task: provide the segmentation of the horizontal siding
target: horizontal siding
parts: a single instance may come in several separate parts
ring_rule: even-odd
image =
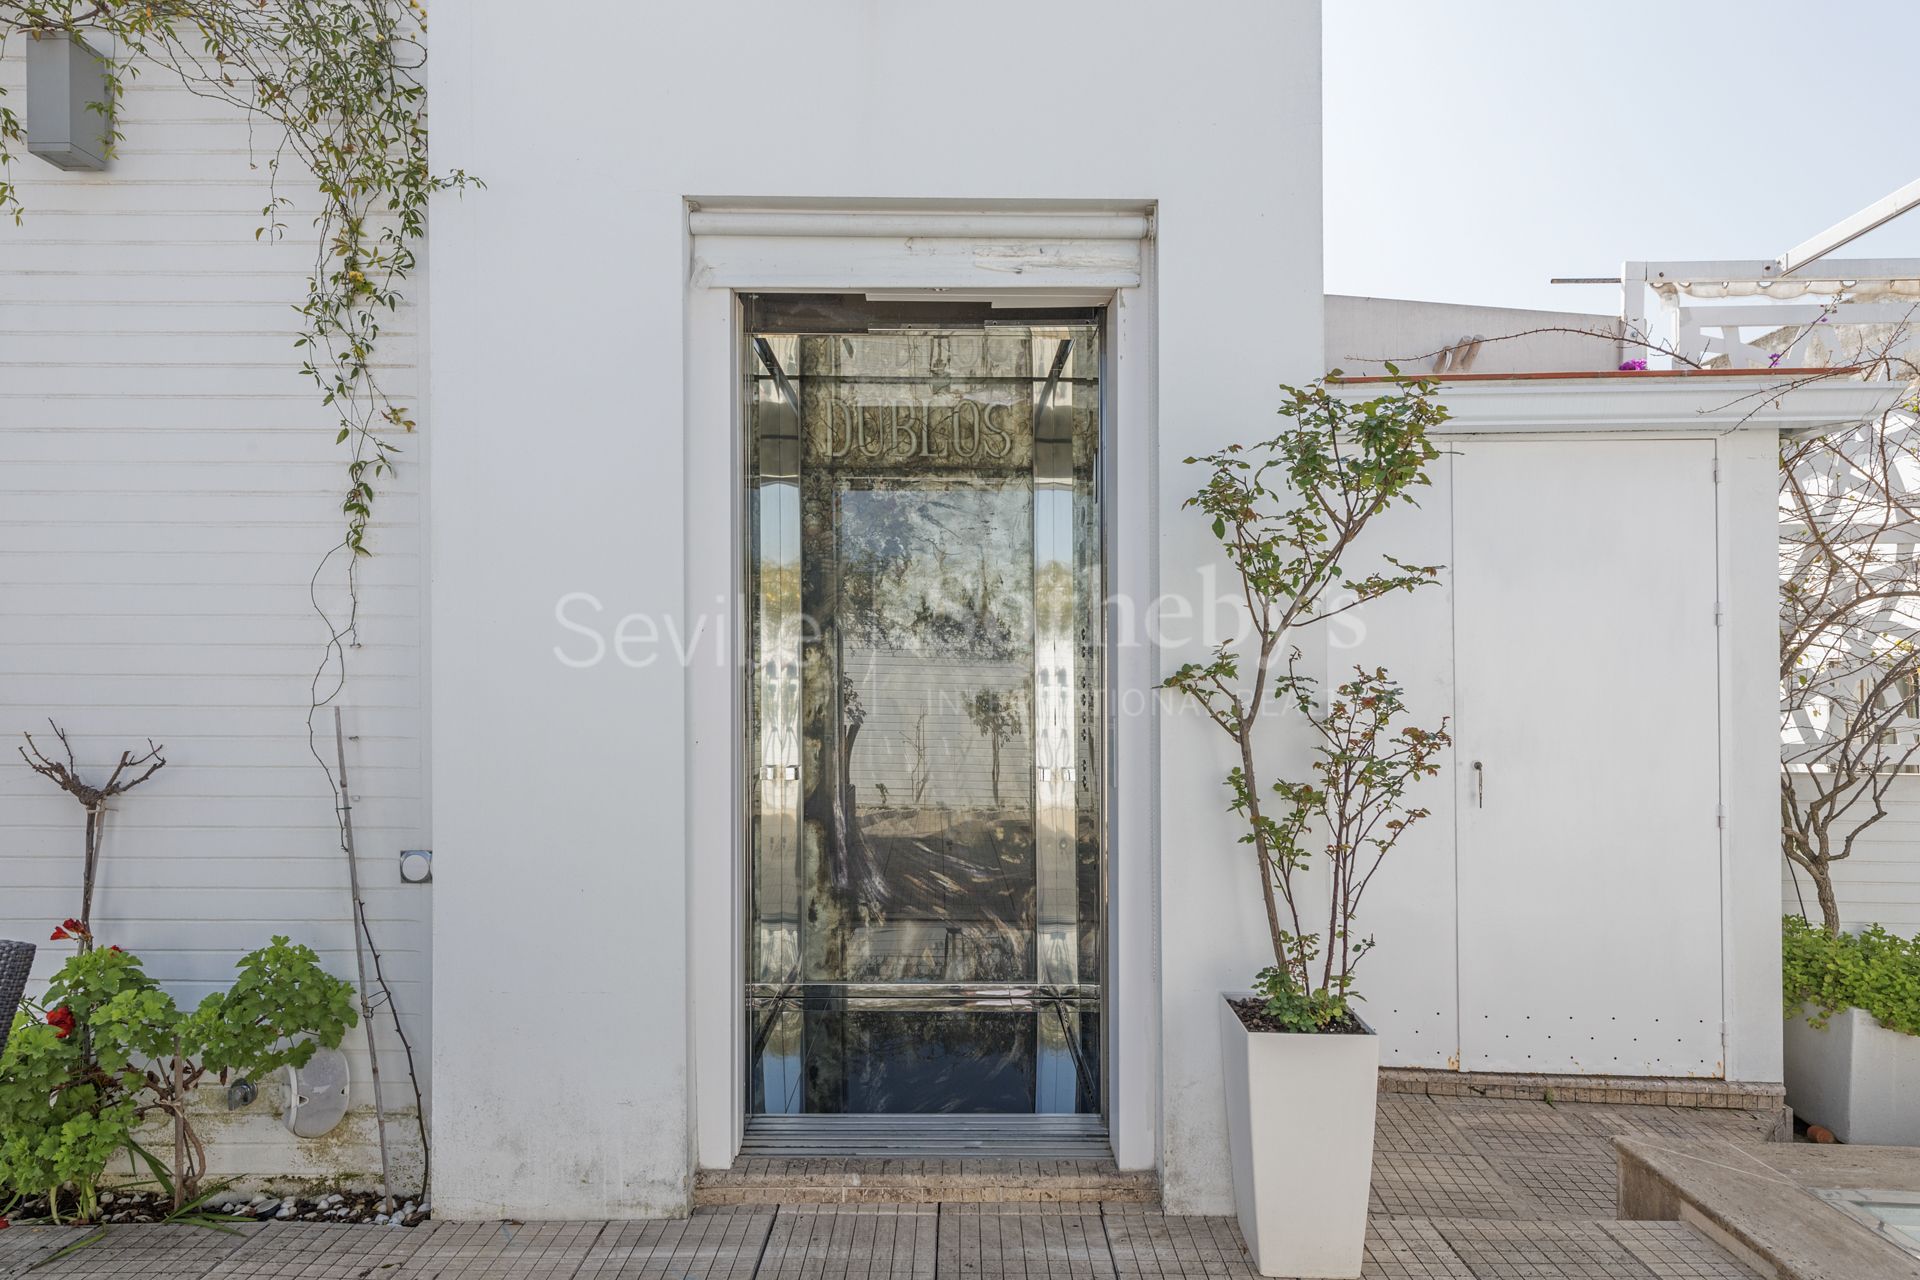
[[[156,71],[131,87],[122,116],[125,145],[107,174],[64,174],[29,156],[15,161],[26,223],[0,227],[0,856],[0,935],[39,940],[78,905],[80,808],[25,768],[12,746],[54,718],[70,731],[87,773],[101,774],[120,747],[164,742],[169,766],[111,810],[94,913],[99,934],[143,955],[150,971],[185,1003],[227,983],[236,957],[281,932],[314,947],[334,974],[354,974],[349,899],[326,780],[310,753],[303,720],[327,635],[309,600],[309,578],[343,529],[337,508],[347,457],[293,347],[295,311],[315,255],[311,186],[283,181],[285,236],[276,243],[253,238],[268,197],[264,153],[250,157],[246,121],[174,86]],[[420,436],[397,439],[404,463],[383,494],[362,575],[360,642],[345,700],[357,830],[370,917],[421,1070],[429,1063],[430,889],[399,884],[397,850],[426,846]],[[275,1122],[277,1085],[266,1096],[243,1115],[216,1114],[215,1168],[237,1175],[313,1175],[378,1167],[365,1113],[324,1142],[299,1143]],[[414,406],[416,316],[406,308],[385,329],[380,366],[390,388]],[[398,1042],[381,1026],[389,1105],[411,1112]],[[25,101],[18,45],[0,68],[11,106]],[[356,1107],[371,1101],[363,1042],[355,1032]],[[48,944],[35,971],[44,979],[65,953]],[[337,573],[318,587],[327,605],[343,604]],[[411,1149],[411,1121],[402,1122],[396,1144]],[[330,716],[320,748],[332,757]]]
[[[1853,855],[1834,866],[1834,880],[1844,925],[1850,929],[1878,923],[1903,936],[1920,935],[1920,775],[1897,778],[1889,795],[1887,816],[1859,835]],[[1818,920],[1819,909],[1812,885],[1803,873],[1783,876],[1783,901],[1786,912],[1799,913],[1803,899],[1808,914]]]

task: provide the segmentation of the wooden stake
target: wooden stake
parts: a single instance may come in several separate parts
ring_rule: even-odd
[[[174,1158],[172,1208],[178,1214],[184,1206],[188,1180],[185,1132],[186,1128],[185,1107],[184,1073],[179,1040],[177,1036],[171,1066],[171,1078]]]
[[[360,1013],[366,1037],[373,1091],[380,1158],[383,1196],[382,1211],[391,1214],[395,1207],[392,1191],[386,1131],[367,967],[365,908],[358,879],[341,711],[336,704],[334,714],[338,771],[339,807],[343,847],[348,867],[353,910],[354,942],[359,981]]]

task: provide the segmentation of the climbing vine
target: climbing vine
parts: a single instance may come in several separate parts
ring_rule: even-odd
[[[275,242],[287,238],[289,219],[310,216],[315,256],[297,309],[294,343],[299,368],[333,416],[337,442],[348,450],[340,536],[322,555],[309,584],[309,597],[327,632],[326,649],[313,678],[307,718],[309,746],[336,794],[336,819],[346,811],[340,783],[315,744],[315,716],[346,687],[348,648],[357,642],[359,558],[372,553],[367,540],[380,482],[394,474],[401,439],[416,427],[407,405],[389,393],[378,357],[385,323],[398,310],[415,267],[432,195],[484,185],[459,169],[436,174],[429,166],[424,74],[426,11],[417,0],[0,0],[0,56],[12,41],[64,36],[81,40],[102,59],[106,101],[96,103],[109,156],[121,137],[116,109],[129,83],[147,73],[169,77],[195,95],[239,109],[263,138],[253,160],[265,173],[266,198],[254,239]],[[0,214],[26,215],[12,165],[27,145],[26,123],[0,88]],[[412,1052],[363,918],[360,925],[420,1103]],[[331,608],[321,600],[320,581],[343,556],[344,607]],[[418,1112],[423,1153],[427,1144],[423,1105]]]
[[[346,520],[340,550],[365,556],[377,482],[392,474],[399,448],[392,440],[415,427],[407,407],[388,394],[375,361],[384,322],[397,310],[414,267],[431,195],[480,184],[461,170],[436,175],[429,167],[425,105],[425,8],[411,0],[0,0],[0,53],[9,41],[63,34],[81,39],[102,55],[108,101],[98,104],[109,146],[121,140],[115,109],[129,82],[145,73],[164,72],[196,95],[232,105],[270,128],[271,143],[263,148],[268,194],[254,238],[281,239],[300,203],[282,190],[283,163],[292,156],[313,180],[316,256],[298,312],[298,366],[337,418],[337,440],[351,449],[340,509]],[[26,143],[25,122],[0,92],[0,211],[20,220],[24,211],[11,166]]]

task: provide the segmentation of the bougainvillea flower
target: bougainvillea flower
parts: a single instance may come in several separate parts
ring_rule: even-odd
[[[48,1011],[46,1018],[47,1024],[56,1029],[56,1038],[67,1039],[75,1027],[75,1018],[71,1010],[64,1005]]]
[[[1646,360],[1642,359],[1627,360],[1619,365],[1619,371],[1646,371],[1648,366]]]

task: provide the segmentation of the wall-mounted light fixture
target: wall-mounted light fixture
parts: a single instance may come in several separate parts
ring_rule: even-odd
[[[432,879],[432,850],[405,850],[400,853],[400,875],[403,883],[418,884],[430,883]]]
[[[100,171],[105,169],[112,122],[108,114],[107,63],[103,57],[83,41],[64,32],[25,37],[27,96],[27,151],[66,171]]]

